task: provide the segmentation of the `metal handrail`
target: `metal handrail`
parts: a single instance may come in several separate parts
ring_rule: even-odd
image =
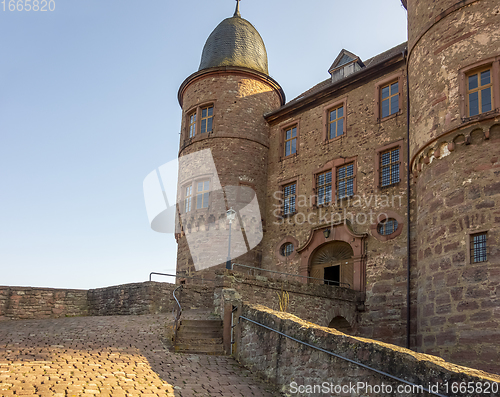
[[[178,329],[180,324],[180,320],[182,313],[182,307],[179,301],[176,296],[176,291],[184,286],[184,284],[181,284],[175,288],[173,292],[173,296],[176,302],[177,308],[174,307],[172,312],[173,316],[175,311],[173,328],[174,328],[173,340],[173,344],[175,345],[177,337]],[[159,275],[172,277],[179,278],[184,278],[197,279],[205,281],[215,282],[216,280],[193,276],[188,276],[173,274],[162,273],[154,272],[149,273],[149,281],[152,281],[152,275]]]
[[[238,266],[256,270],[274,273],[281,274],[289,276],[305,278],[314,280],[318,280],[322,281],[326,284],[328,285],[333,285],[331,284],[329,283],[336,283],[332,286],[346,286],[350,288],[352,286],[348,283],[340,282],[336,282],[331,280],[323,279],[307,276],[298,275],[294,274],[265,269],[239,264],[233,263],[233,267]]]
[[[321,351],[330,355],[341,359],[351,363],[362,367],[388,377],[392,379],[411,386],[414,386],[430,394],[441,397],[447,397],[447,396],[430,390],[421,385],[418,385],[401,378],[395,376],[374,368],[367,365],[348,358],[337,354],[319,347],[297,339],[279,331],[260,323],[243,316],[239,316],[239,319],[243,319],[276,333],[296,342],[317,350]]]
[[[160,275],[173,277],[180,278],[184,278],[199,279],[205,281],[209,281],[214,282],[217,280],[210,279],[206,279],[201,277],[189,276],[180,275],[174,274],[170,274],[154,272],[151,272],[149,275],[149,281],[152,281],[152,275]]]
[[[177,304],[177,310],[176,314],[174,318],[174,328],[173,343],[175,344],[177,336],[178,327],[180,318],[182,313],[182,307],[180,303],[175,294],[177,290],[183,287],[183,284],[181,284],[175,288],[173,292],[173,296]]]

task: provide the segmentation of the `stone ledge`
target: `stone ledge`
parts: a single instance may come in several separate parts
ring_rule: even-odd
[[[414,352],[404,348],[370,339],[350,336],[333,329],[319,326],[287,313],[276,312],[264,306],[251,304],[244,302],[242,307],[238,310],[238,314],[282,332],[299,340],[324,349],[413,383],[426,387],[430,384],[461,382],[500,382],[500,376],[446,362],[438,357]],[[286,339],[273,332],[240,318],[237,334],[238,360],[253,370],[258,372],[269,380],[282,386],[283,391],[292,380],[291,375],[295,379],[301,379],[311,384],[320,384],[324,381],[332,381],[342,385],[348,382],[365,382],[369,379],[370,384],[392,383],[397,386],[401,383],[343,360],[327,355],[305,346],[297,347],[297,342]],[[460,396],[471,396],[475,394],[460,394]]]

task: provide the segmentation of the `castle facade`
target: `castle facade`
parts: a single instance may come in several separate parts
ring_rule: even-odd
[[[264,42],[254,27],[237,12],[219,24],[206,41],[198,71],[189,76],[181,85],[178,96],[183,111],[179,158],[210,150],[217,175],[199,165],[195,176],[181,169],[177,269],[179,274],[189,274],[201,269],[195,265],[216,252],[210,233],[229,229],[225,213],[231,206],[237,210],[232,246],[227,247],[240,253],[234,263],[296,275],[295,281],[329,284],[333,288],[346,288],[365,293],[365,302],[352,313],[337,312],[331,323],[352,334],[376,339],[440,356],[455,363],[500,373],[500,70],[500,4],[495,0],[402,0],[408,12],[408,41],[366,61],[343,49],[328,70],[330,77],[287,103],[280,84],[269,76]],[[258,202],[258,211],[241,212],[251,203]],[[204,249],[190,250],[189,237]],[[225,266],[222,256],[214,262]]]

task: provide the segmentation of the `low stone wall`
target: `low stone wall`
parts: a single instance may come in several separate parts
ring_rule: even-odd
[[[32,319],[55,318],[70,316],[83,316],[88,315],[87,294],[87,290],[80,290],[22,287],[16,287],[0,286],[0,320],[19,319]]]
[[[418,389],[368,369],[301,344],[244,319],[240,318],[235,334],[237,358],[241,363],[268,380],[280,386],[287,395],[302,396],[321,396],[326,395],[355,396],[381,395],[386,396],[416,396],[431,395]],[[240,305],[236,314],[257,322],[302,341],[399,378],[435,391],[448,396],[499,396],[496,386],[500,386],[500,376],[451,364],[437,357],[418,353],[396,346],[368,339],[354,337],[343,334],[333,329],[322,327],[302,320],[293,315],[274,311],[260,305],[245,304]],[[473,392],[460,390],[460,386],[473,388]],[[489,393],[484,393],[485,388],[489,388]],[[452,391],[458,386],[457,393]],[[480,384],[482,388],[482,393],[478,388]],[[318,385],[315,391],[313,385]]]
[[[88,290],[89,314],[97,316],[114,315],[129,315],[154,314],[171,312],[175,305],[175,301],[173,297],[173,290],[179,285],[157,282],[145,282],[141,283],[128,284],[96,289]],[[185,285],[175,293],[180,302],[183,310],[195,308],[198,309],[209,309],[213,308],[213,286]]]
[[[126,315],[154,314],[167,312],[172,310],[173,299],[172,292],[175,287],[174,284],[155,282],[138,283],[128,284],[88,290],[89,314],[95,316]]]
[[[84,316],[89,315],[96,316],[154,314],[171,312],[175,305],[172,293],[176,285],[167,283],[155,282],[142,282],[89,290],[75,290],[23,287],[0,287],[0,320],[55,318],[69,316]],[[212,310],[214,299],[214,285],[185,285],[176,294],[184,310],[194,308]]]
[[[359,313],[364,310],[364,293],[358,292],[348,289],[329,286],[321,284],[305,284],[300,282],[288,281],[267,277],[247,275],[237,271],[217,271],[216,277],[218,282],[215,294],[215,306],[218,307],[222,288],[229,288],[234,289],[241,295],[243,300],[247,300],[257,304],[261,304],[275,310],[279,309],[279,295],[283,291],[287,291],[289,298],[289,303],[287,311],[307,321],[324,326],[328,326],[333,318],[340,316],[346,319],[352,327],[352,333],[356,333]]]

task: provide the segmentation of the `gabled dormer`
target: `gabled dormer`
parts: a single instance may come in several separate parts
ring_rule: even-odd
[[[343,49],[339,54],[331,66],[328,70],[332,77],[332,82],[335,82],[351,74],[360,70],[365,67],[365,66],[361,60],[358,56],[344,49]]]

